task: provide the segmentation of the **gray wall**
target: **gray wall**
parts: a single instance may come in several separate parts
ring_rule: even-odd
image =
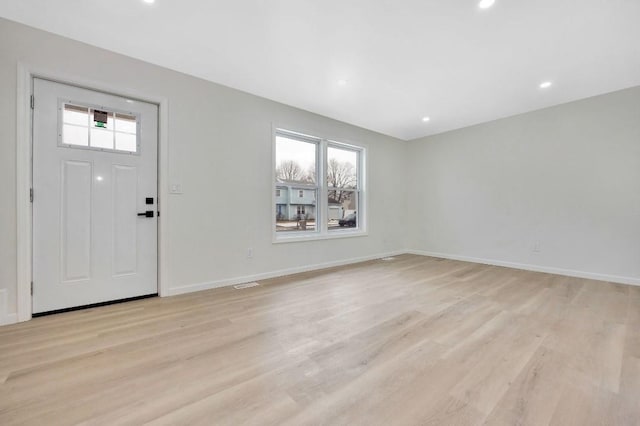
[[[408,144],[408,207],[409,217],[408,246],[413,250],[460,258],[537,267],[544,270],[577,273],[640,284],[640,87],[625,90],[412,141]]]
[[[169,70],[8,21],[0,19],[0,182],[0,293],[4,289],[8,315],[16,311],[16,104],[17,66],[19,61],[35,68],[89,80],[168,98],[169,104],[169,179],[182,182],[184,194],[164,200],[164,209],[169,209],[168,252],[169,285],[174,293],[199,288],[213,282],[240,277],[382,254],[404,249],[405,210],[388,206],[406,206],[405,173],[406,144],[402,141]],[[272,166],[271,161],[273,122],[286,124],[291,130],[302,130],[321,136],[368,146],[369,177],[369,236],[362,237],[295,243],[272,244]],[[253,260],[246,259],[246,251],[250,246],[254,251]]]

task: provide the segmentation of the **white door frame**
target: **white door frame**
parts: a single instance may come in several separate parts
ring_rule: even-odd
[[[16,178],[17,262],[17,318],[19,322],[31,320],[32,316],[32,297],[31,292],[32,270],[32,205],[30,199],[30,191],[32,187],[32,120],[31,97],[33,93],[33,78],[40,78],[54,81],[60,83],[134,99],[158,105],[158,210],[162,213],[158,218],[158,294],[162,297],[169,295],[168,289],[167,258],[168,254],[167,233],[169,212],[167,207],[168,191],[168,98],[117,86],[113,83],[88,80],[79,76],[33,67],[19,62],[17,69],[17,132],[16,155]]]

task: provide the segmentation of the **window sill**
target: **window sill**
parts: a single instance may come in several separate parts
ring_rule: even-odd
[[[281,236],[275,235],[272,242],[273,244],[288,243],[335,239],[359,237],[368,236],[368,232],[364,230],[355,230],[353,231],[334,231],[323,234],[312,233],[308,234],[291,236]]]

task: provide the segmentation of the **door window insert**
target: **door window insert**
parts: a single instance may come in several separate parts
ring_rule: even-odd
[[[134,114],[108,110],[70,103],[62,102],[60,107],[61,111],[60,118],[60,137],[59,142],[61,146],[127,153],[139,153],[139,140],[138,136],[139,122],[139,117]]]

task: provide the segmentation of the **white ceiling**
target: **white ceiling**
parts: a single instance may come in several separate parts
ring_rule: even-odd
[[[156,0],[152,6],[140,0],[3,0],[0,4],[0,16],[130,56],[403,139],[416,138],[640,84],[640,0],[497,0],[493,8],[481,11],[476,0]],[[547,79],[554,84],[544,91],[537,86]],[[425,115],[432,119],[426,124],[421,120]],[[348,80],[343,87],[337,81]]]

